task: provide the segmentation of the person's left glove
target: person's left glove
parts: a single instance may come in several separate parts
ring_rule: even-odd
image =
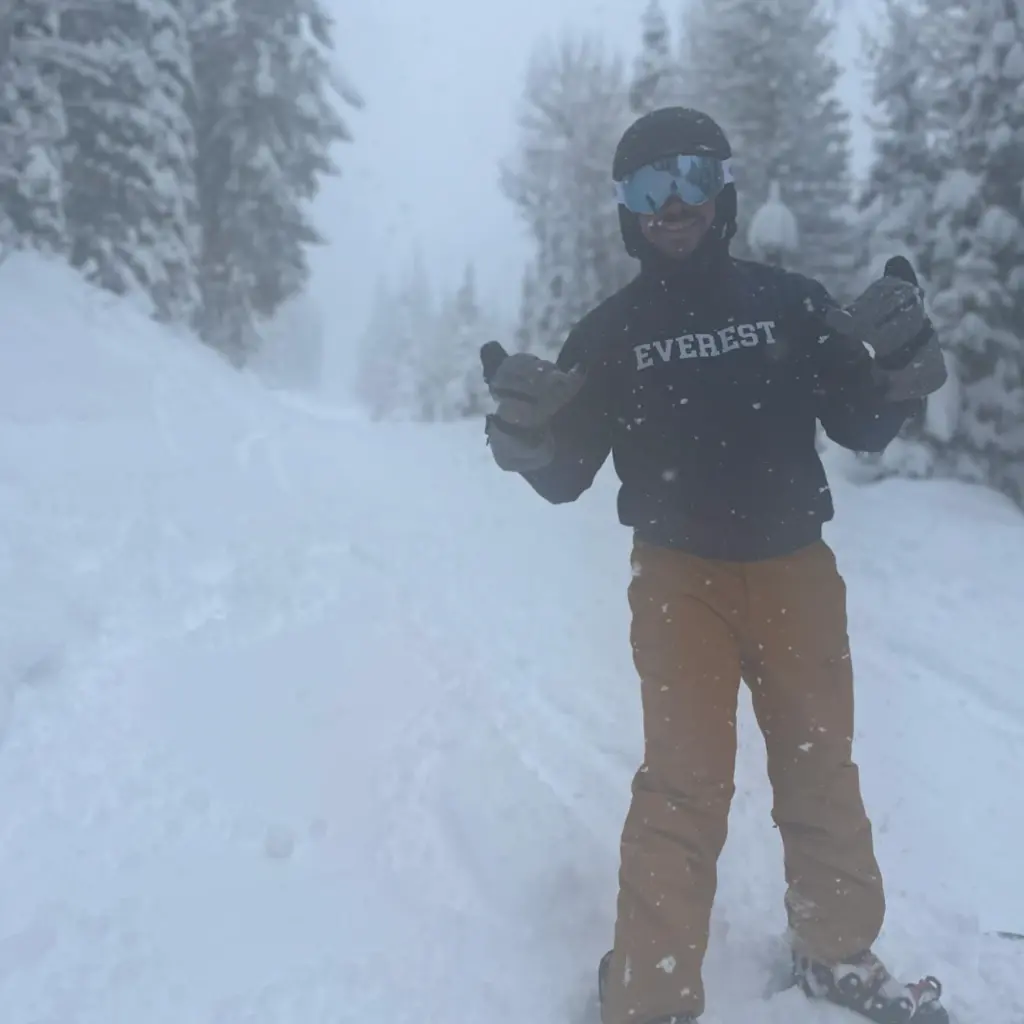
[[[947,372],[938,338],[925,310],[923,295],[912,267],[904,257],[893,257],[886,264],[883,276],[870,284],[850,305],[844,308],[835,307],[826,312],[825,321],[830,329],[848,339],[868,345],[871,351],[876,376],[884,387],[887,398],[894,401],[920,399],[939,389],[947,380]]]
[[[555,363],[528,353],[507,354],[498,342],[490,342],[483,346],[480,353],[484,378],[497,405],[496,411],[487,417],[486,430],[493,457],[500,468],[513,472],[527,472],[547,466],[554,457],[554,443],[550,428],[550,419],[576,396],[585,380],[583,370],[562,371]]]

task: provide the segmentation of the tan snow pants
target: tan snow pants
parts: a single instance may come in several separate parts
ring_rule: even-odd
[[[788,917],[793,948],[826,962],[837,962],[873,945],[885,915],[883,889],[852,754],[853,682],[847,631],[845,586],[830,548],[821,540],[788,556],[752,563],[715,562],[636,542],[629,597],[632,614],[631,641],[642,694],[646,757],[633,782],[632,801],[623,830],[617,921],[603,1009],[603,1024],[646,1024],[664,1016],[702,1013],[705,1004],[701,973],[717,880],[716,863],[725,841],[735,768],[737,699],[741,677],[747,682],[765,744],[774,799],[773,816],[784,845]]]

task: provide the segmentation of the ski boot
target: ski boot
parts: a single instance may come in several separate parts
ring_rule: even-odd
[[[598,970],[598,991],[599,1005],[603,1006],[606,986],[606,979],[613,951],[609,951],[601,959]],[[691,1015],[669,1015],[644,1022],[644,1024],[699,1024],[698,1019]]]
[[[846,962],[830,966],[794,952],[794,979],[809,998],[826,1000],[857,1013],[876,1024],[950,1024],[948,1013],[940,1004],[941,984],[933,977],[927,977],[915,983],[905,984],[894,978],[879,959],[869,950]]]

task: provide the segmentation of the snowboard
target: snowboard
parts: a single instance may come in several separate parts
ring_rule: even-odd
[[[806,1010],[808,1019],[820,1024],[827,1020],[831,1024],[904,1024],[896,1019],[874,1018],[867,1014],[823,999],[814,999],[805,994],[795,979],[789,961],[772,964],[762,995],[765,1005],[778,999],[787,1003],[785,1014],[779,1013],[781,1006],[765,1017],[765,1021],[785,1020],[797,1024],[801,1010]],[[602,996],[600,970],[592,981],[576,1013],[569,1015],[569,1024],[602,1024],[601,1011]],[[951,1016],[946,1009],[941,1008],[937,1011],[913,1018],[906,1024],[963,1024]],[[709,1010],[697,1024],[733,1024],[731,1019]],[[750,1024],[760,1024],[760,1017],[755,1015]],[[795,1011],[798,1015],[794,1020],[791,1015],[795,1006],[801,1007]],[[1014,938],[1024,940],[1024,936],[1011,933]],[[736,1021],[736,1024],[749,1024],[745,1019]]]

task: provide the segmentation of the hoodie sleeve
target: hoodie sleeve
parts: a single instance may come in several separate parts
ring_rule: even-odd
[[[845,448],[860,452],[882,452],[897,435],[906,421],[921,409],[923,400],[894,402],[886,400],[882,388],[874,374],[871,356],[863,345],[830,330],[822,319],[826,309],[839,305],[819,282],[803,277],[802,298],[802,318],[809,347],[819,405],[818,418],[830,439]]]
[[[522,474],[534,489],[549,502],[559,504],[574,501],[590,487],[611,451],[610,406],[608,399],[609,367],[607,360],[599,350],[599,338],[595,337],[593,327],[585,320],[570,332],[556,361],[559,368],[567,371],[580,364],[587,374],[584,383],[573,400],[556,414],[551,423],[555,452],[554,460],[542,469]]]

